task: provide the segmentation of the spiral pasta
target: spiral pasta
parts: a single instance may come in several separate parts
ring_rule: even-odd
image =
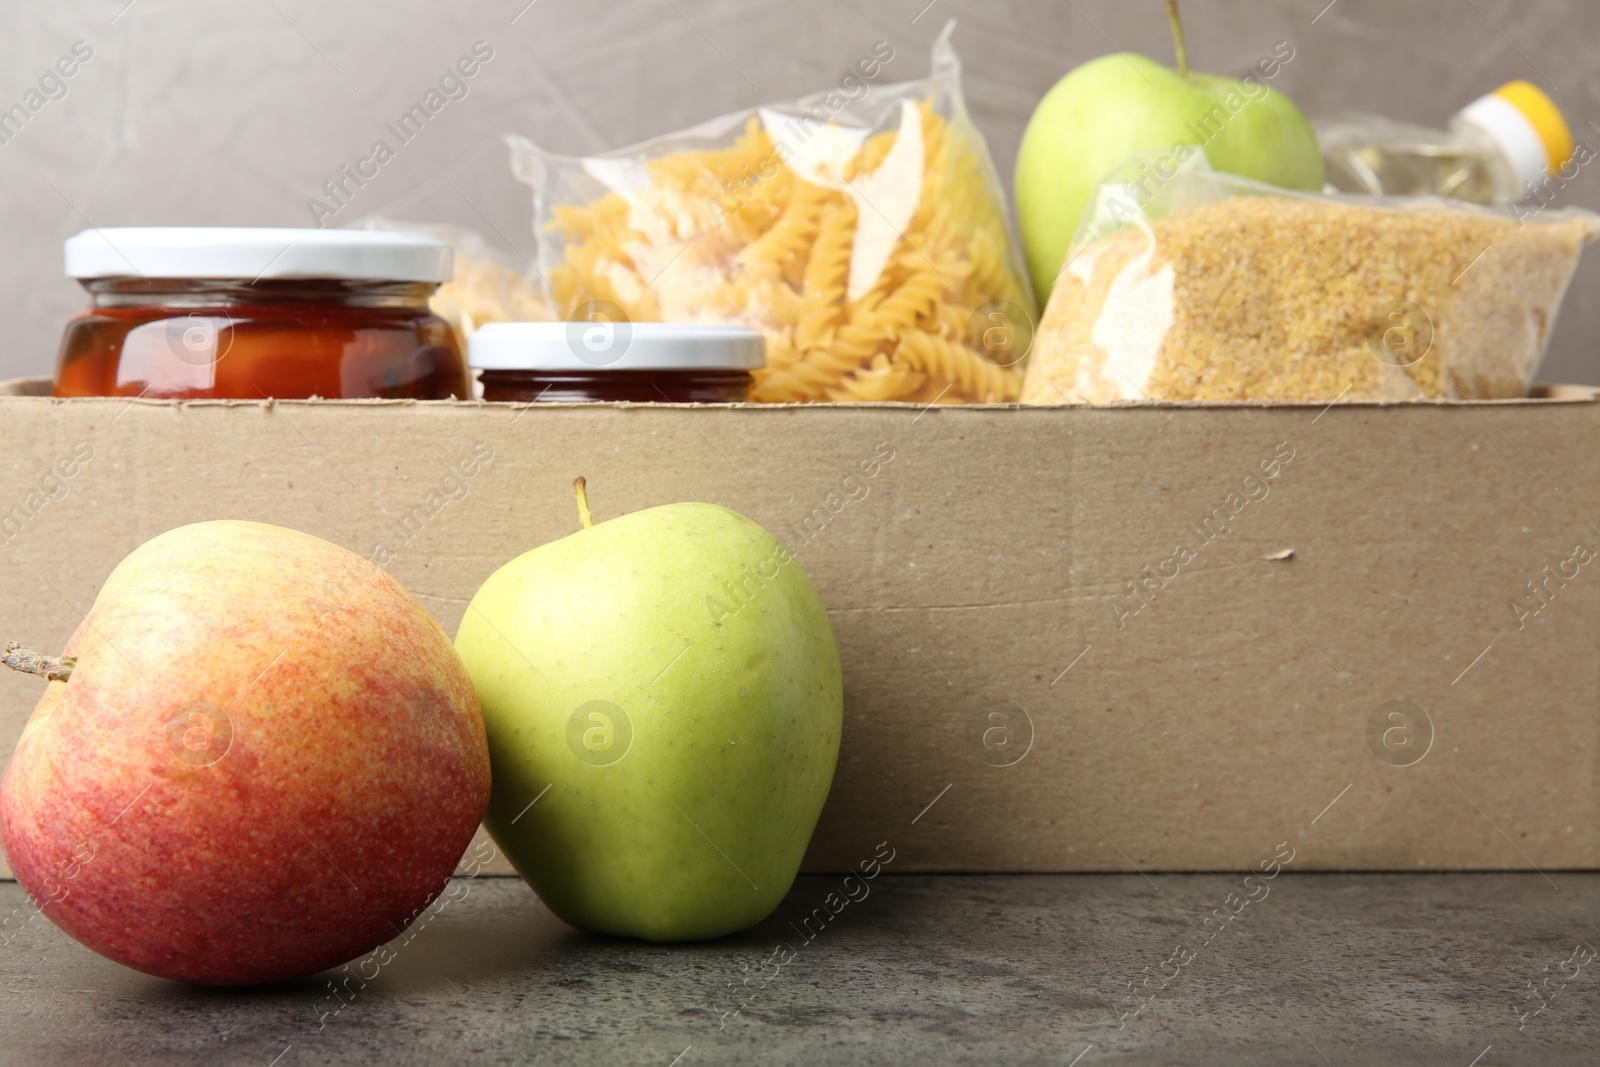
[[[546,229],[565,238],[561,262],[548,273],[556,312],[569,319],[589,301],[610,301],[634,321],[729,322],[759,327],[767,337],[768,365],[756,374],[750,399],[765,402],[826,401],[1006,402],[1016,400],[1022,383],[1022,352],[993,321],[1029,316],[1015,327],[1031,336],[1031,298],[1015,262],[1001,203],[974,135],[937,113],[931,98],[906,107],[910,131],[921,134],[921,171],[906,225],[897,227],[864,191],[877,171],[894,166],[895,145],[908,126],[866,137],[835,185],[810,182],[789,166],[790,157],[755,116],[728,148],[675,152],[644,161],[647,184],[626,194],[612,191],[586,205],[556,205]],[[875,278],[871,230],[888,233],[892,243]]]

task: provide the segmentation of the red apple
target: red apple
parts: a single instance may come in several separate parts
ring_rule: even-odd
[[[152,975],[214,986],[270,982],[339,965],[395,937],[443,887],[487,808],[490,770],[484,727],[472,684],[444,631],[413,596],[374,564],[314,536],[257,522],[219,521],[181,527],[144,543],[115,569],[64,651],[69,680],[49,682],[0,784],[0,841],[18,879],[47,916],[76,940],[112,959]]]

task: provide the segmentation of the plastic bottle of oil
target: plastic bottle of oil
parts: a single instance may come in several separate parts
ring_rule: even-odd
[[[1340,191],[1372,195],[1448,197],[1484,205],[1517,202],[1534,193],[1536,187],[1564,168],[1575,152],[1572,135],[1559,109],[1540,89],[1524,80],[1505,85],[1454,115],[1447,130],[1429,129],[1362,114],[1340,115],[1315,123],[1323,152],[1328,183]]]

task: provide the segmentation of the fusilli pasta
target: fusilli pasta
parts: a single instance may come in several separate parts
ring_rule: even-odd
[[[758,326],[768,339],[768,365],[755,376],[752,401],[824,401],[1002,402],[1016,400],[1022,382],[1021,344],[995,343],[993,322],[1022,312],[1030,321],[1017,327],[1031,335],[1031,298],[1016,267],[1000,201],[985,171],[981,151],[928,100],[906,108],[906,126],[866,137],[836,188],[803,179],[755,116],[731,146],[713,151],[676,151],[645,162],[650,184],[625,195],[613,191],[586,205],[555,205],[547,229],[565,236],[563,260],[549,275],[556,312],[569,318],[591,300],[615,302],[634,321],[722,321]],[[863,225],[887,235],[890,217],[861,188],[880,167],[895,165],[890,154],[905,130],[921,134],[922,171],[907,225],[892,232],[893,245],[876,277],[860,275]]]

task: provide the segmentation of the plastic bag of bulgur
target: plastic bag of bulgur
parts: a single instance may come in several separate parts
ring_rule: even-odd
[[[1484,209],[1454,201],[1292,193],[1212,170],[1199,151],[1183,160],[1134,158],[1102,183],[1065,262],[1036,335],[1022,396],[1024,403],[1263,399],[1313,401],[1433,398],[1486,399],[1525,396],[1583,246],[1600,233],[1600,215],[1582,210]]]

